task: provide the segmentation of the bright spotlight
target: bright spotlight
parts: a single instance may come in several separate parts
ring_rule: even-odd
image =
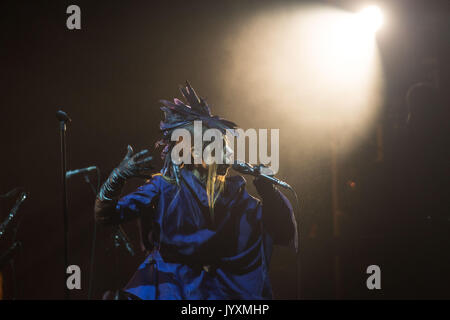
[[[344,125],[350,130],[344,130],[348,134],[346,142],[340,141],[342,148],[349,147],[361,137],[372,127],[383,98],[383,81],[382,66],[379,59],[375,34],[364,26],[370,26],[374,31],[374,23],[380,25],[378,10],[370,7],[360,13],[346,11],[322,5],[293,5],[291,11],[285,8],[266,10],[245,21],[241,27],[241,32],[230,38],[228,44],[231,55],[230,64],[225,67],[223,75],[224,90],[229,90],[224,96],[238,97],[253,106],[279,106],[279,110],[290,115],[285,121],[290,122],[311,136],[321,137],[324,129],[329,128],[333,130],[338,126]],[[266,112],[260,115],[264,121],[273,117]],[[248,96],[248,88],[259,93],[255,95]],[[293,144],[297,143],[293,137]]]
[[[383,22],[383,15],[379,7],[375,6],[368,6],[359,12],[357,15],[358,25],[359,23],[360,27],[370,32],[375,33],[382,26]]]

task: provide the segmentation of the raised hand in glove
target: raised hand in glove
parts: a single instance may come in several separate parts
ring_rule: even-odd
[[[98,223],[106,224],[115,223],[114,221],[118,218],[115,212],[115,207],[126,180],[135,177],[144,177],[143,173],[151,168],[150,162],[153,158],[148,156],[148,150],[144,150],[133,155],[133,150],[131,146],[128,146],[127,154],[117,168],[115,168],[100,189],[99,193],[95,202],[95,218]]]
[[[152,159],[152,156],[147,156],[149,151],[145,150],[139,152],[133,155],[133,149],[129,144],[127,154],[118,167],[115,168],[102,186],[97,197],[99,201],[110,201],[117,200],[119,197],[122,189],[126,180],[135,177],[144,177],[144,172],[150,170],[152,167],[150,163]]]

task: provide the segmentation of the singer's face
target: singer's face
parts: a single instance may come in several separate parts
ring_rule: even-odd
[[[217,173],[220,175],[226,175],[233,162],[234,153],[232,149],[231,148],[230,144],[226,137],[227,136],[223,136],[224,145],[223,148],[222,163],[218,165],[217,169]]]
[[[222,150],[214,150],[211,155],[213,157],[212,161],[216,162],[217,166],[217,174],[220,175],[226,175],[228,171],[232,164],[233,158],[233,151],[228,141],[224,135],[223,137],[223,146]],[[206,170],[207,166],[205,162],[204,163],[203,161],[203,166]],[[216,157],[216,152],[221,152],[221,154]],[[208,161],[208,163],[212,163],[210,162]]]
[[[191,161],[197,169],[203,168],[201,169],[205,170],[208,168],[208,164],[216,162],[217,166],[217,174],[222,175],[226,175],[228,170],[231,166],[233,162],[234,156],[234,151],[231,147],[231,143],[229,142],[226,134],[222,134],[222,148],[216,148],[214,142],[209,141],[202,141],[202,147],[201,152],[196,151],[195,146],[195,131],[193,125],[189,125],[183,128],[187,129],[191,135],[191,153],[192,157]],[[200,164],[195,164],[195,158],[199,158],[197,157],[201,157],[202,163]],[[202,135],[209,128],[205,126],[202,127],[203,130]],[[215,153],[220,152],[220,155]],[[182,141],[183,140],[179,140],[178,143]],[[208,146],[210,149],[206,150]]]

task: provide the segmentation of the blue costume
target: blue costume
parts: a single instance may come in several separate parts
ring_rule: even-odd
[[[152,250],[126,286],[124,290],[141,299],[270,299],[272,295],[270,281],[268,275],[268,267],[272,251],[272,244],[288,245],[295,237],[296,228],[292,208],[285,196],[270,185],[256,185],[263,198],[263,204],[257,199],[248,194],[245,188],[245,179],[240,176],[231,176],[226,178],[225,189],[216,202],[216,216],[214,224],[210,218],[205,187],[190,170],[181,170],[181,183],[180,187],[164,179],[162,175],[156,175],[148,182],[120,200],[116,206],[121,222],[138,216],[147,223],[141,226]]]
[[[160,174],[155,175],[145,184],[132,193],[118,200],[127,178],[142,177],[142,172],[149,170],[151,157],[146,157],[148,150],[134,154],[130,145],[123,161],[116,167],[102,186],[96,200],[95,207],[96,220],[103,224],[118,224],[139,217],[144,245],[150,253],[124,289],[127,298],[158,299],[271,299],[272,293],[268,272],[273,244],[296,246],[297,228],[292,208],[287,198],[271,184],[255,177],[254,183],[263,202],[246,193],[244,177],[238,176],[226,176],[228,165],[217,162],[211,166],[189,164],[179,165],[171,157],[171,151],[177,142],[170,138],[175,129],[188,127],[198,119],[209,128],[217,128],[222,132],[237,127],[234,123],[211,114],[208,104],[198,96],[188,82],[185,87],[179,88],[189,105],[176,98],[173,103],[162,99],[165,118],[160,125],[163,136],[157,144],[164,147],[162,154],[164,164]],[[201,181],[199,170],[205,170],[209,170],[206,183]],[[216,172],[221,178],[216,181]]]

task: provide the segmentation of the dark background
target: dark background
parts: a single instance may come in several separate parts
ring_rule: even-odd
[[[375,130],[350,153],[339,158],[337,186],[341,216],[341,232],[339,237],[333,237],[331,170],[331,157],[308,145],[308,137],[299,137],[299,146],[283,145],[283,135],[291,137],[298,133],[294,124],[280,120],[293,115],[280,114],[266,106],[257,106],[235,101],[232,106],[221,105],[221,86],[218,75],[230,56],[219,40],[235,32],[236,25],[245,25],[246,17],[259,9],[293,3],[293,1],[254,1],[3,1],[0,7],[1,155],[0,194],[20,185],[30,192],[30,198],[22,207],[20,213],[22,219],[18,235],[24,246],[15,259],[18,299],[62,299],[64,291],[60,168],[59,127],[54,113],[61,108],[74,120],[68,127],[68,168],[73,169],[96,165],[100,167],[103,180],[125,155],[127,143],[136,149],[151,148],[159,136],[158,125],[161,117],[158,100],[179,97],[177,86],[188,79],[200,93],[212,102],[215,113],[234,120],[244,127],[259,127],[251,118],[252,112],[267,112],[267,119],[261,127],[281,129],[281,168],[279,176],[294,186],[301,199],[301,290],[303,298],[450,298],[450,236],[448,130],[450,91],[450,7],[448,1],[385,1],[395,19],[390,36],[378,39],[386,82],[385,98],[379,122],[384,133],[383,160],[376,161],[378,149]],[[71,292],[73,299],[87,299],[89,261],[93,227],[93,208],[94,194],[79,175],[68,181],[70,228],[70,264],[80,265],[82,272],[82,290]],[[405,95],[411,85],[420,81],[438,82],[438,102],[441,114],[434,128],[428,129],[427,149],[412,136],[406,123],[407,113]],[[143,258],[143,253],[131,259],[123,249],[119,254],[119,264],[115,266],[109,228],[99,229],[96,253],[94,298],[101,298],[104,291],[126,283]],[[295,255],[287,249],[276,247],[271,270],[275,298],[295,299]],[[372,264],[380,265],[382,272],[382,291],[369,291],[366,287],[366,267]],[[66,7],[71,4],[80,5],[82,13],[82,30],[71,31],[66,28]],[[12,269],[8,266],[3,269],[5,299],[13,297]],[[0,199],[0,219],[4,220],[15,199]],[[124,226],[137,249],[139,245],[135,221]],[[322,1],[343,8],[351,8],[360,1]],[[141,181],[133,181],[126,188],[130,192]],[[2,251],[10,244],[7,237],[1,244]],[[296,151],[282,152],[290,148]]]

